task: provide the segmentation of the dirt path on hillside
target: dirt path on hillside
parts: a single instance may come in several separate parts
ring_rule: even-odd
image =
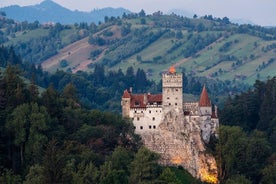
[[[44,70],[48,70],[58,64],[60,63],[58,62],[64,59],[72,61],[75,59],[81,62],[80,63],[82,63],[83,62],[87,64],[82,64],[84,66],[86,66],[90,63],[88,62],[92,62],[89,58],[90,50],[94,47],[88,43],[88,37],[84,38],[71,44],[60,50],[57,55],[54,56],[46,60],[42,63],[42,66]],[[81,64],[80,65],[78,66],[81,66]]]

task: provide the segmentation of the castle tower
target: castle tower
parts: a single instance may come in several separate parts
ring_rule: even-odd
[[[170,110],[171,109],[177,109],[182,110],[183,108],[183,96],[182,77],[182,73],[176,73],[175,68],[172,66],[169,70],[169,71],[163,74],[162,77],[162,103],[164,112],[166,112]]]
[[[205,84],[202,90],[200,98],[199,103],[200,114],[203,115],[210,115],[211,117],[212,113],[212,105],[208,95],[207,88],[206,90]]]
[[[129,92],[127,91],[129,90],[125,90],[123,95],[122,98],[121,104],[122,108],[122,116],[125,117],[129,117],[130,115],[130,104],[131,96]]]

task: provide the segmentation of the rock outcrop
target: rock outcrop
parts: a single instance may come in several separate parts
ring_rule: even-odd
[[[183,112],[175,109],[168,112],[163,116],[162,121],[158,127],[157,131],[152,132],[146,131],[141,134],[142,139],[146,147],[153,151],[158,153],[161,155],[160,164],[167,165],[177,166],[181,166],[184,168],[194,176],[200,179],[205,182],[212,183],[218,183],[217,176],[218,174],[216,162],[213,155],[207,152],[204,143],[203,137],[209,137],[211,132],[209,134],[204,131],[204,135],[202,135],[202,121],[200,116],[196,117],[184,116]],[[205,119],[204,122],[207,123],[212,120]]]

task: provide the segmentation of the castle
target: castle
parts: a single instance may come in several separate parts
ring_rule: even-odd
[[[136,133],[140,135],[145,146],[149,149],[161,155],[159,163],[164,165],[181,166],[183,167],[194,176],[207,183],[218,183],[218,168],[214,156],[206,150],[206,143],[208,143],[212,135],[217,135],[216,131],[219,125],[219,121],[217,115],[217,107],[213,109],[205,86],[203,87],[199,102],[185,103],[183,97],[183,79],[181,73],[177,73],[173,66],[168,71],[162,74],[162,94],[133,94],[131,90],[125,90],[123,94],[121,103],[122,107],[122,113],[123,117],[132,118]]]
[[[186,121],[197,120],[200,122],[200,126],[202,134],[202,139],[208,144],[211,135],[215,133],[219,123],[217,116],[217,108],[212,109],[212,105],[210,100],[205,86],[203,87],[199,101],[200,102],[185,103],[183,99],[183,81],[182,73],[177,73],[173,65],[169,70],[169,71],[162,74],[162,94],[132,94],[132,90],[125,90],[122,99],[121,103],[122,107],[122,113],[123,117],[127,117],[132,118],[136,134],[142,134],[149,131],[158,131],[158,128],[164,118],[165,114],[173,110],[179,113],[183,113]]]

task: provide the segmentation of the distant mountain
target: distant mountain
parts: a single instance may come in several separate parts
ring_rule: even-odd
[[[85,22],[92,23],[90,22],[98,23],[99,21],[103,21],[105,16],[111,17],[112,16],[116,17],[121,16],[125,13],[127,14],[132,13],[128,10],[123,8],[112,8],[94,9],[92,12],[72,11],[56,3],[51,0],[45,0],[39,4],[30,6],[21,7],[17,5],[7,6],[9,7],[0,8],[0,10],[6,13],[7,17],[19,21],[26,21],[31,22],[38,21],[42,23],[49,22],[58,22],[64,24],[71,24],[76,23]]]

